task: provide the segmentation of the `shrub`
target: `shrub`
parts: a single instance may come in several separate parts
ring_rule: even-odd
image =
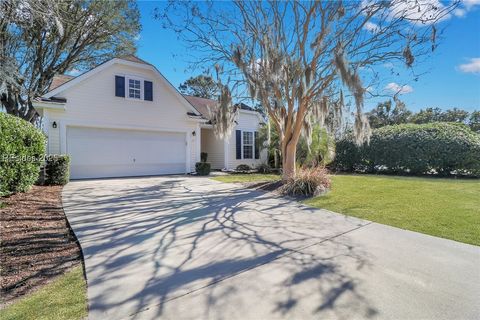
[[[42,163],[42,158],[45,152],[45,137],[41,131],[36,128],[30,123],[12,115],[7,114],[0,112],[0,196],[18,192],[25,192],[35,183],[39,175],[40,166]]]
[[[236,167],[236,171],[243,172],[247,172],[251,170],[251,167],[249,165],[245,164],[241,164]]]
[[[462,124],[442,123],[429,123],[427,124],[406,124],[383,127],[374,131],[369,144],[357,147],[350,137],[337,142],[337,155],[334,165],[336,169],[344,171],[359,171],[397,173],[406,173],[418,175],[427,174],[434,172],[440,175],[459,174],[475,176],[480,175],[480,136]]]
[[[335,159],[333,165],[334,168],[339,171],[346,171],[351,172],[356,171],[357,167],[362,161],[361,152],[360,148],[355,145],[353,139],[350,135],[343,138],[336,142],[336,152]]]
[[[46,159],[46,164],[45,168],[46,174],[45,184],[50,185],[66,185],[69,181],[69,169],[70,159],[68,155],[49,155]]]
[[[197,162],[195,166],[196,171],[197,175],[206,176],[204,175],[209,175],[211,170],[211,164],[206,162]]]
[[[302,166],[313,166],[320,165],[325,166],[333,161],[335,154],[335,139],[330,135],[326,129],[315,123],[312,128],[310,143],[307,143],[307,137],[301,136],[297,145],[296,162]]]
[[[41,166],[39,171],[39,175],[35,183],[33,184],[38,185],[45,185],[46,177],[45,168],[45,164],[44,162]]]
[[[200,156],[201,160],[201,162],[207,162],[208,155],[209,154],[205,152],[201,152]]]
[[[281,192],[288,195],[299,196],[315,196],[324,193],[331,185],[331,180],[326,169],[323,167],[313,167],[311,168],[300,168],[297,172],[295,178],[288,179],[282,187]]]
[[[272,172],[272,170],[268,163],[260,163],[256,168],[259,173],[267,174]]]

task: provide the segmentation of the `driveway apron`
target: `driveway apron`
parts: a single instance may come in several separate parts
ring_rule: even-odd
[[[64,211],[83,249],[88,288],[89,319],[351,319],[375,318],[382,319],[477,319],[480,312],[480,247],[473,246],[378,224],[318,209],[314,209],[269,193],[243,188],[239,185],[222,183],[201,177],[166,176],[156,177],[78,181],[70,182],[63,190]]]

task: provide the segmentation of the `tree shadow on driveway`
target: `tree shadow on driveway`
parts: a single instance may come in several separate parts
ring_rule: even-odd
[[[197,293],[201,302],[195,304],[195,312],[199,317],[231,318],[231,312],[223,305],[241,299],[246,287],[257,287],[270,297],[264,301],[265,315],[288,318],[298,312],[316,318],[325,311],[336,312],[345,302],[365,317],[375,316],[376,310],[357,289],[360,281],[350,276],[337,262],[340,255],[359,268],[368,267],[365,252],[343,243],[335,243],[334,238],[365,226],[366,222],[308,208],[291,201],[261,192],[199,178],[159,178],[107,181],[88,181],[71,183],[64,191],[64,208],[83,249],[87,274],[90,314],[90,318],[121,317],[132,316],[143,320],[146,315],[142,311],[149,309],[152,319],[168,315],[168,306],[177,300],[182,302]],[[308,306],[301,303],[308,300]]]

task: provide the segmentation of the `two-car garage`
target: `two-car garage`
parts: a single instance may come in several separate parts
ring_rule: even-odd
[[[187,145],[185,132],[147,131],[80,127],[68,126],[66,130],[66,151],[71,157],[70,175],[72,179],[157,175],[185,173],[187,169]]]
[[[48,93],[34,101],[34,107],[42,118],[44,130],[48,140],[47,153],[53,155],[68,154],[70,158],[70,179],[77,179],[144,176],[172,174],[185,174],[194,171],[194,163],[200,160],[200,125],[208,120],[151,64],[132,55],[119,58],[114,58],[74,78],[57,77],[60,83],[54,85],[54,80]]]

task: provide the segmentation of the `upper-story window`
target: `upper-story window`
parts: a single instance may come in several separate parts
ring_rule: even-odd
[[[115,75],[115,96],[118,97],[123,97],[123,98],[149,101],[153,101],[153,82],[134,76]]]
[[[142,98],[141,89],[141,80],[135,79],[128,79],[128,97],[134,99],[140,99]]]

